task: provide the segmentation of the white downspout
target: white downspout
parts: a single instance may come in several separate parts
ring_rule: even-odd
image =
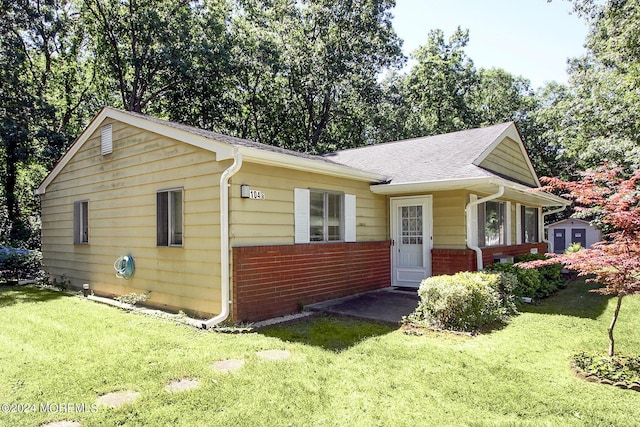
[[[545,239],[544,234],[545,218],[546,216],[561,212],[565,210],[567,206],[561,206],[561,207],[551,210],[547,212],[543,212],[541,216],[541,220],[540,229],[539,231],[541,236],[541,241],[547,244],[547,252],[549,249],[549,244],[548,235]]]
[[[465,208],[467,225],[467,233],[466,239],[468,248],[476,252],[477,262],[477,270],[479,271],[483,270],[482,250],[480,248],[474,241],[473,236],[474,231],[477,233],[478,230],[473,230],[472,217],[472,209],[480,204],[500,197],[504,194],[505,189],[504,185],[500,185],[497,193],[485,197],[468,203]]]
[[[222,173],[220,179],[220,244],[221,292],[221,312],[216,316],[207,320],[203,320],[189,319],[189,323],[197,327],[204,329],[217,325],[227,319],[229,315],[230,300],[229,243],[229,180],[234,174],[238,172],[242,164],[242,157],[237,148],[234,148],[233,157],[233,164]]]

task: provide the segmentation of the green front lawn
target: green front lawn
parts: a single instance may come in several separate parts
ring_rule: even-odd
[[[0,403],[36,404],[35,413],[0,413],[0,426],[36,426],[51,420],[77,420],[83,425],[198,426],[292,426],[505,425],[633,425],[640,420],[640,393],[586,382],[574,376],[568,364],[571,354],[581,351],[607,351],[606,328],[611,317],[613,300],[586,292],[588,285],[578,283],[535,306],[527,307],[505,327],[484,335],[473,337],[436,333],[414,336],[390,327],[344,319],[317,318],[282,327],[274,327],[250,334],[232,335],[197,330],[165,320],[134,314],[73,297],[31,288],[0,288]],[[640,354],[640,297],[629,297],[624,300],[617,329],[617,348],[621,353]],[[95,413],[41,413],[39,404],[85,404],[88,410],[100,394],[126,389],[141,392],[138,402],[116,409],[100,406]],[[174,394],[164,391],[165,384],[180,377],[200,380],[199,389]],[[213,363],[225,359],[244,359],[245,365],[236,372],[221,373],[210,368]],[[256,352],[269,349],[289,350],[291,357],[283,361],[261,360]]]

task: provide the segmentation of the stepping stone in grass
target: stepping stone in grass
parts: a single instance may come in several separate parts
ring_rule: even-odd
[[[186,391],[194,389],[200,386],[200,382],[198,380],[188,379],[182,379],[176,380],[171,382],[164,387],[165,391],[172,393],[177,393]]]
[[[211,365],[213,369],[219,372],[230,372],[238,370],[245,364],[244,360],[240,359],[229,359],[225,360],[217,361]]]
[[[286,359],[290,357],[291,353],[286,350],[266,350],[257,352],[257,356],[262,359],[266,360],[270,360],[277,361]]]
[[[97,404],[111,407],[112,408],[116,408],[134,402],[142,395],[138,392],[127,390],[120,391],[109,393],[99,397],[96,402]]]
[[[56,421],[48,423],[41,425],[41,427],[81,427],[80,423],[76,421],[68,421],[64,420],[62,421]]]

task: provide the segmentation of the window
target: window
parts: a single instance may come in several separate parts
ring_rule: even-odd
[[[483,247],[506,245],[506,202],[489,201],[478,205],[478,245]]]
[[[86,200],[84,201],[80,201],[74,202],[74,244],[89,244],[89,232],[88,209],[88,201]]]
[[[182,246],[183,242],[183,189],[174,189],[172,190],[165,190],[157,192],[157,246]]]
[[[356,242],[356,196],[337,192],[296,188],[294,192],[294,243],[325,242],[339,241]]]
[[[522,243],[534,243],[539,241],[539,212],[538,208],[533,207],[521,206],[522,228]]]
[[[343,195],[339,193],[334,193],[311,190],[310,193],[310,241],[316,242],[327,241],[339,241],[343,239],[342,235],[343,225]]]

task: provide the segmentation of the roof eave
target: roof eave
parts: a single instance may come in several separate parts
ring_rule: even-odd
[[[299,157],[291,155],[245,147],[238,147],[243,157],[243,161],[272,166],[280,167],[312,173],[315,173],[337,177],[373,183],[385,182],[390,179],[384,175],[318,159]]]
[[[51,183],[69,161],[80,149],[84,144],[98,128],[102,124],[105,119],[111,119],[163,135],[176,140],[187,143],[206,150],[216,153],[216,159],[219,160],[231,159],[233,156],[234,146],[230,144],[218,141],[164,124],[148,120],[143,117],[138,117],[119,110],[108,107],[103,107],[101,111],[96,115],[85,129],[58,162],[38,188],[36,189],[35,194],[40,195],[45,194],[47,186]]]
[[[537,204],[544,206],[569,206],[571,202],[560,197],[546,192],[538,191],[534,188],[529,187],[509,180],[498,177],[478,177],[476,178],[450,179],[424,182],[416,182],[380,184],[375,184],[370,186],[371,191],[376,194],[387,195],[397,195],[409,193],[442,191],[466,189],[472,191],[478,191],[482,192],[483,187],[497,187],[502,186],[514,193],[536,200]]]

